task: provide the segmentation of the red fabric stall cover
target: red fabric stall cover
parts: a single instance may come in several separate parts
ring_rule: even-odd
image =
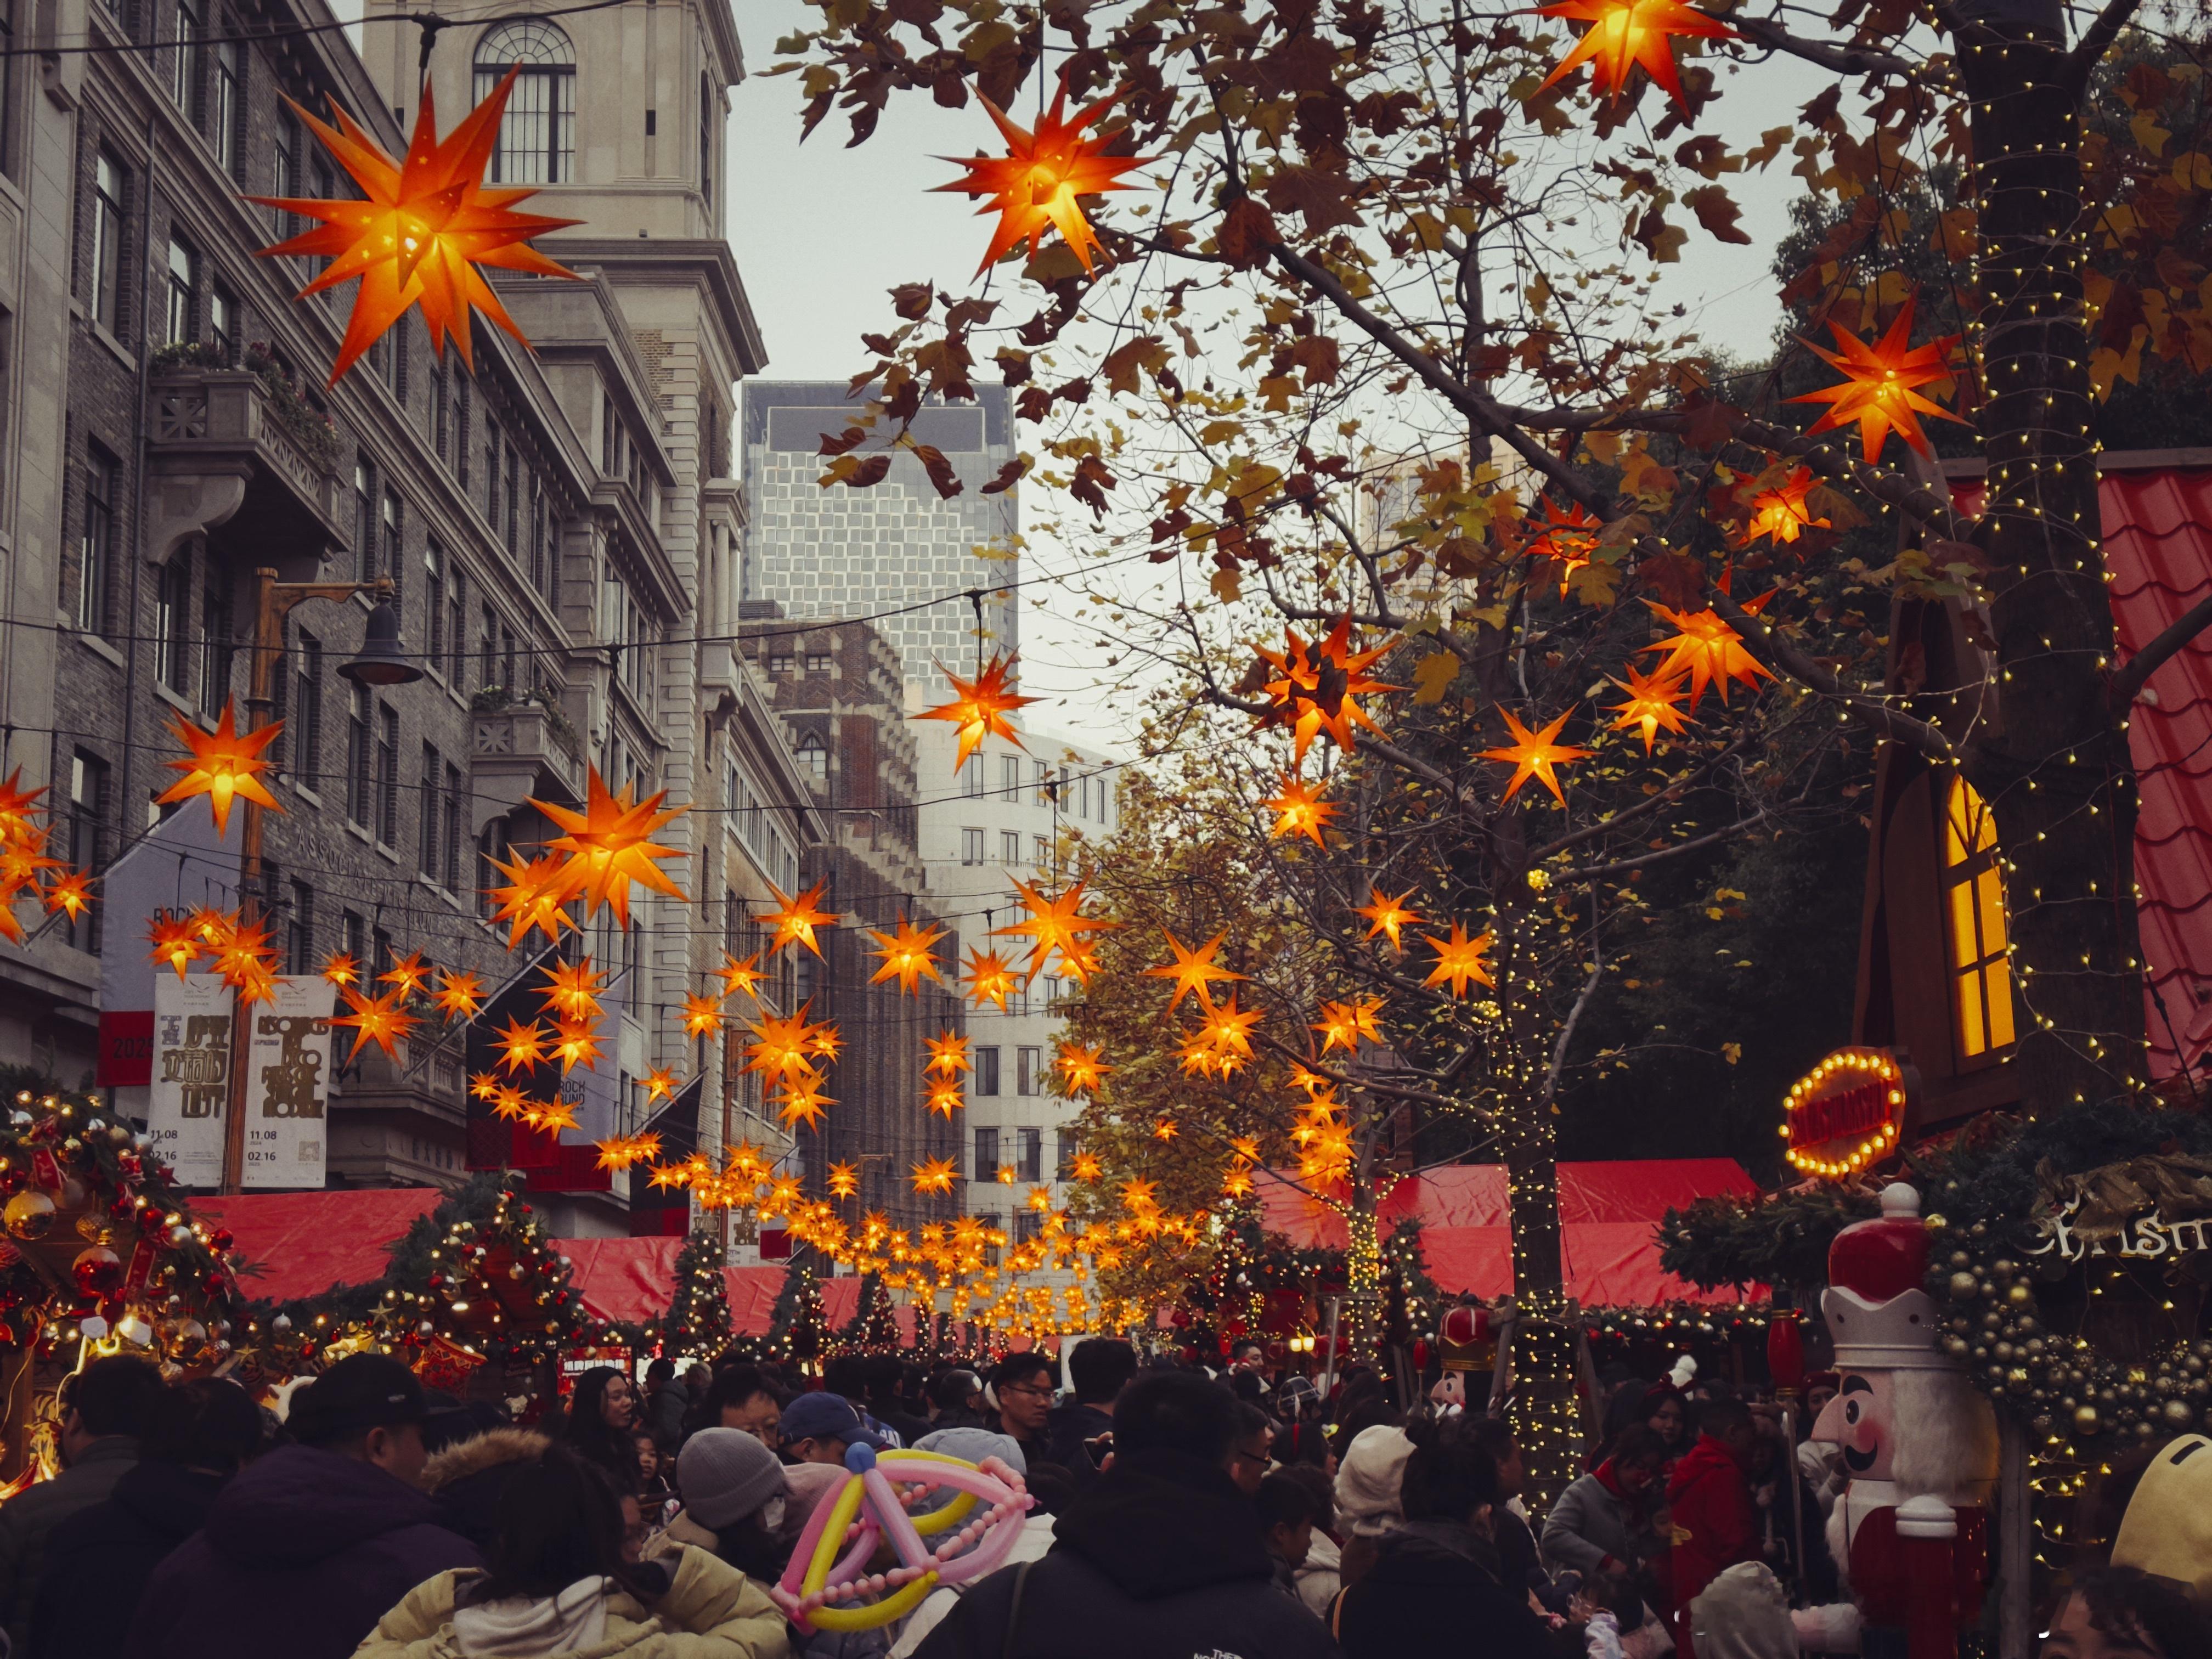
[[[1558,1175],[1567,1291],[1585,1306],[1645,1306],[1674,1300],[1734,1304],[1738,1298],[1731,1287],[1707,1293],[1661,1270],[1653,1233],[1665,1210],[1703,1196],[1759,1190],[1739,1164],[1726,1158],[1560,1164]],[[1378,1204],[1378,1228],[1385,1239],[1406,1218],[1419,1217],[1424,1264],[1442,1290],[1493,1298],[1513,1288],[1505,1174],[1502,1165],[1455,1165],[1401,1179]],[[1301,1246],[1344,1247],[1349,1238],[1343,1218],[1285,1179],[1262,1183],[1261,1225]],[[1751,1299],[1765,1299],[1765,1287],[1757,1287]]]
[[[599,1318],[641,1323],[664,1316],[671,1301],[676,1258],[684,1241],[678,1237],[569,1238],[555,1241],[558,1249],[572,1263],[572,1281],[590,1313]]]
[[[426,1187],[258,1194],[195,1198],[194,1210],[231,1231],[246,1261],[264,1270],[241,1280],[249,1297],[283,1301],[319,1295],[336,1285],[360,1284],[380,1278],[387,1271],[389,1249],[418,1218],[431,1212],[446,1195],[439,1188]]]

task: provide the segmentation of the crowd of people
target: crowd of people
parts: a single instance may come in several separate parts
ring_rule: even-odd
[[[356,1353],[271,1403],[224,1379],[171,1384],[131,1357],[99,1358],[69,1379],[61,1401],[59,1474],[0,1503],[0,1616],[11,1654],[33,1659],[232,1659],[238,1654],[364,1659],[1371,1659],[1463,1650],[1514,1659],[1798,1659],[1790,1603],[1840,1593],[1819,1523],[1844,1484],[1835,1450],[1806,1437],[1827,1377],[1794,1417],[1718,1383],[1619,1379],[1607,1393],[1602,1443],[1545,1515],[1528,1510],[1522,1453],[1507,1421],[1469,1404],[1453,1378],[1408,1411],[1373,1370],[1356,1366],[1325,1397],[1307,1376],[1270,1375],[1256,1346],[1239,1348],[1224,1371],[1140,1358],[1128,1342],[1094,1337],[1058,1361],[1026,1352],[979,1370],[848,1354],[813,1379],[770,1364],[652,1363],[641,1386],[612,1365],[583,1371],[562,1409],[526,1426],[495,1406],[433,1395],[396,1358]],[[1036,1502],[1006,1565],[872,1630],[795,1627],[770,1595],[811,1515],[843,1483],[854,1445],[1001,1461]],[[2189,1596],[2142,1572],[2100,1565],[2079,1574],[2049,1622],[2048,1659],[2212,1659],[2203,1619]]]

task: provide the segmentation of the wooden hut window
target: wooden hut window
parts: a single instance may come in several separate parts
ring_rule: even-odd
[[[1951,788],[1943,830],[1943,878],[1947,896],[1956,1026],[1961,1058],[1970,1059],[2011,1046],[2015,1036],[2004,895],[1994,821],[1986,803],[1967,782],[1958,778]]]

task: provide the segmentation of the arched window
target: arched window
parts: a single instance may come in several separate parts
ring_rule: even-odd
[[[2011,1046],[2015,1036],[2004,892],[1993,817],[1983,798],[1961,778],[1952,787],[1942,834],[1942,877],[1947,896],[1957,1030],[1961,1058],[1970,1059]]]
[[[569,39],[556,26],[539,19],[505,23],[489,32],[479,45],[475,61],[475,96],[480,103],[511,69],[519,71],[504,112],[490,174],[493,182],[508,185],[538,185],[571,182],[574,177],[574,55]]]
[[[828,754],[826,746],[818,734],[809,732],[801,736],[796,747],[796,757],[800,764],[817,784],[827,783]]]

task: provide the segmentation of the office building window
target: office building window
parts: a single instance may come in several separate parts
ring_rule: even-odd
[[[495,907],[489,890],[508,879],[497,866],[508,859],[510,850],[507,822],[503,819],[495,819],[487,826],[477,845],[477,907],[479,916],[490,916]]]
[[[963,866],[980,866],[985,861],[984,850],[985,831],[979,828],[963,828],[961,833],[961,860]]]
[[[94,445],[87,450],[80,542],[80,567],[76,621],[86,632],[104,632],[108,625],[114,549],[114,514],[118,480],[118,463]]]
[[[210,137],[219,165],[225,173],[238,176],[240,149],[240,124],[242,118],[245,59],[243,42],[227,39],[216,44],[214,58],[215,74],[210,112]]]
[[[464,377],[457,379],[454,387],[454,464],[459,485],[465,491],[470,483],[470,451],[472,394],[470,380]]]
[[[408,394],[408,329],[404,317],[386,337],[388,350],[382,364],[386,384],[395,400],[404,409]]]
[[[521,470],[519,454],[511,446],[506,449],[507,483],[501,531],[503,544],[511,557],[520,550],[520,510],[524,494],[521,480]]]
[[[357,458],[354,471],[356,519],[356,580],[366,582],[374,580],[377,548],[376,489],[374,466],[368,459]]]
[[[426,611],[428,641],[428,665],[437,672],[444,672],[447,630],[445,551],[434,538],[426,543],[424,560],[426,576]]]
[[[999,1160],[999,1130],[995,1127],[978,1127],[975,1131],[975,1152],[972,1179],[978,1182],[990,1182],[995,1180]]]
[[[475,98],[480,104],[511,68],[519,71],[503,115],[490,173],[493,181],[511,185],[566,183],[573,179],[575,82],[574,49],[565,33],[550,21],[531,19],[496,26],[481,42],[475,56]]]
[[[831,665],[831,654],[826,651],[810,651],[805,654],[806,672],[809,675],[826,675],[830,673]]]
[[[300,195],[298,159],[302,132],[296,119],[288,113],[278,116],[274,130],[271,173],[271,196],[276,198],[295,198]],[[286,210],[272,207],[269,209],[272,228],[282,236],[288,237],[297,233],[298,217]]]
[[[210,289],[209,312],[210,322],[210,341],[225,366],[234,367],[237,362],[241,327],[240,303],[236,297],[219,283]]]
[[[156,578],[155,623],[155,673],[160,684],[179,694],[186,690],[186,635],[190,622],[190,560],[188,553],[180,552],[161,567]]]
[[[109,769],[105,763],[81,750],[74,751],[71,759],[67,856],[71,866],[97,873],[104,866],[103,826],[108,811]],[[76,949],[97,952],[100,943],[101,908],[95,887],[93,907],[66,926],[67,938]]]
[[[1000,861],[1010,866],[1020,863],[1021,837],[1018,832],[1011,830],[1001,830]]]
[[[383,524],[384,543],[381,570],[393,581],[395,590],[404,592],[404,568],[402,562],[404,504],[396,492],[387,489],[383,501]]]
[[[1018,1048],[1017,1083],[1018,1093],[1023,1096],[1034,1096],[1041,1093],[1042,1079],[1040,1061],[1041,1049],[1036,1047],[1024,1046]]]
[[[714,94],[708,76],[702,74],[700,80],[699,137],[699,178],[703,205],[710,225],[713,222],[715,199],[714,193],[714,140],[715,132],[714,114]]]
[[[441,462],[447,459],[450,432],[450,383],[447,365],[441,361],[434,365],[432,387],[432,433],[434,447]]]
[[[1018,1130],[1018,1177],[1024,1182],[1036,1182],[1042,1179],[1042,1130],[1036,1127],[1022,1127]]]
[[[201,598],[200,635],[201,649],[198,696],[200,708],[211,717],[221,709],[230,693],[230,673],[233,653],[231,603],[227,572],[210,557]]]
[[[1051,861],[1051,845],[1048,838],[1042,836],[1032,836],[1032,862],[1041,868],[1048,866]]]
[[[808,732],[801,735],[796,748],[796,757],[801,768],[817,785],[826,785],[829,757],[827,746],[817,733]]]
[[[488,418],[485,424],[484,460],[486,475],[485,513],[487,520],[496,530],[501,520],[501,443],[500,431],[496,422]]]
[[[418,799],[418,871],[427,880],[438,881],[441,873],[441,853],[442,838],[440,827],[441,799],[440,787],[443,774],[441,756],[433,744],[422,745],[421,780]]]
[[[97,154],[94,167],[90,267],[94,320],[113,335],[120,336],[122,288],[119,270],[125,237],[125,207],[128,188],[128,172],[104,149]]]
[[[399,804],[398,750],[398,717],[396,710],[380,704],[376,763],[378,791],[377,839],[385,846],[397,848]]]
[[[1062,1128],[1056,1133],[1054,1180],[1065,1182],[1073,1179],[1079,1144],[1077,1134]]]
[[[980,1097],[994,1097],[1000,1094],[1000,1051],[997,1046],[979,1047],[975,1051],[975,1093]]]
[[[188,244],[173,234],[168,242],[166,275],[165,339],[169,343],[191,343],[196,337],[194,313],[198,281],[198,254]]]
[[[769,670],[773,674],[787,674],[793,672],[796,660],[795,655],[790,648],[779,647],[771,648],[769,658]]]
[[[445,769],[445,801],[441,854],[442,880],[448,891],[460,891],[462,826],[465,819],[463,775],[460,769],[448,762]]]
[[[1056,800],[1058,793],[1053,782],[1050,769],[1044,761],[1034,761],[1033,765],[1033,778],[1035,788],[1035,805],[1048,805]]]
[[[1020,787],[1020,758],[1012,755],[1001,756],[1001,793],[1008,801],[1018,800]]]
[[[311,788],[320,788],[323,669],[323,646],[319,638],[302,630],[291,656],[290,670],[295,682],[291,699],[291,721],[287,732],[299,778]]]
[[[981,756],[971,756],[968,761],[959,768],[958,775],[963,797],[980,799],[983,794],[983,761]]]
[[[370,824],[372,750],[369,693],[365,686],[356,684],[352,688],[348,720],[347,806],[349,821],[366,830]]]
[[[353,958],[357,970],[367,968],[368,936],[365,920],[359,913],[349,909],[342,911],[342,949]]]
[[[290,883],[290,910],[287,927],[287,972],[295,975],[305,975],[315,971],[313,927],[314,892],[308,884],[296,878]]]
[[[204,32],[199,14],[192,0],[179,0],[176,11],[174,53],[173,58],[172,96],[176,107],[190,119],[196,114],[194,107],[198,71],[198,61]]]
[[[466,691],[467,646],[465,638],[467,594],[465,574],[456,562],[451,569],[447,596],[448,624],[447,629],[450,659],[449,678],[456,691]]]

